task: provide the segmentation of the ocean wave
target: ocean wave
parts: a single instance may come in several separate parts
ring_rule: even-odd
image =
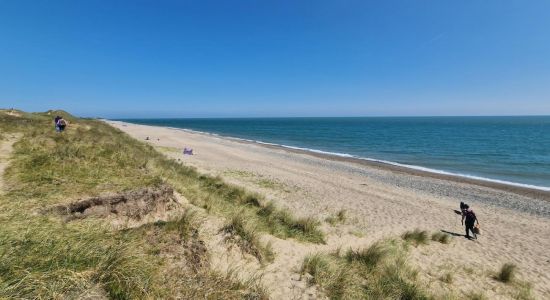
[[[520,187],[533,189],[545,191],[550,191],[550,187],[539,186],[535,185],[525,184],[496,179],[488,178],[479,176],[460,173],[456,173],[442,170],[434,169],[415,165],[405,164],[389,161],[369,158],[359,157],[354,157],[358,159],[376,162],[407,168],[437,174],[453,176],[460,177],[482,181]]]
[[[373,162],[376,162],[405,168],[437,174],[453,176],[471,179],[488,182],[495,183],[540,190],[546,191],[550,191],[550,187],[539,186],[535,185],[525,184],[496,179],[489,178],[473,175],[458,173],[435,169],[419,166],[378,159],[364,157],[343,153],[325,151],[314,149],[298,147],[286,145],[267,143],[268,144],[291,149],[336,156],[340,157],[351,158]],[[254,141],[261,144],[267,144],[264,142]]]

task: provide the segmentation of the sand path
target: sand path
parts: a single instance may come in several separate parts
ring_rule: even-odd
[[[184,156],[168,148],[166,153],[204,172],[221,176],[228,181],[261,192],[281,206],[291,209],[297,215],[314,216],[322,220],[344,208],[351,218],[345,225],[334,227],[325,224],[324,230],[329,234],[327,245],[323,246],[276,240],[273,245],[277,257],[274,263],[266,268],[264,279],[270,285],[273,299],[290,299],[298,280],[296,273],[305,255],[317,251],[327,251],[331,249],[364,246],[378,239],[400,235],[405,231],[420,228],[434,232],[442,230],[463,235],[460,217],[453,213],[461,200],[471,204],[480,219],[484,233],[478,241],[470,241],[460,236],[455,237],[450,245],[435,243],[411,250],[411,259],[422,271],[421,278],[436,290],[455,290],[458,294],[483,291],[489,298],[511,298],[515,292],[513,287],[507,286],[491,278],[491,274],[503,264],[509,262],[517,264],[522,279],[533,284],[534,297],[542,299],[550,299],[550,202],[470,184],[403,174],[348,162],[336,161],[197,133],[165,128],[109,122],[114,126],[143,141],[147,135],[153,145],[181,149],[185,146],[195,148],[195,156]],[[455,277],[452,286],[441,283],[438,278],[448,271]],[[315,294],[302,287],[296,298],[315,298]]]
[[[3,140],[0,140],[0,194],[4,194],[4,186],[5,186],[3,177],[5,169],[6,169],[9,163],[9,159],[11,155],[11,153],[13,149],[13,144],[17,141],[18,137],[18,136],[14,135],[10,135],[7,139]]]

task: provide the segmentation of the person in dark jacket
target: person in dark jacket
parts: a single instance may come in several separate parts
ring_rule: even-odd
[[[463,205],[464,209],[462,209],[462,224],[465,225],[465,229],[466,233],[465,237],[469,239],[472,237],[469,234],[470,230],[474,239],[477,239],[477,235],[474,231],[474,226],[476,222],[479,226],[479,222],[476,215],[472,209],[466,204]],[[461,204],[461,209],[462,207],[462,202]]]
[[[60,130],[59,125],[58,127],[58,122],[61,118],[60,116],[56,116],[54,120],[55,128],[58,133]]]
[[[57,122],[58,133],[59,132],[63,132],[65,129],[67,125],[68,124],[66,120],[61,117],[60,117]]]

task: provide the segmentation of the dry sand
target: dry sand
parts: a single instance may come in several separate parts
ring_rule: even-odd
[[[328,235],[327,245],[313,245],[292,240],[281,240],[267,235],[262,238],[272,242],[277,257],[273,263],[257,270],[263,273],[263,280],[274,299],[313,298],[321,297],[315,288],[309,287],[297,272],[305,255],[319,251],[330,251],[338,248],[363,247],[379,239],[398,236],[408,230],[419,228],[434,232],[442,230],[457,234],[449,245],[432,242],[427,246],[412,248],[409,260],[420,269],[420,278],[435,292],[454,291],[458,297],[469,292],[483,292],[488,298],[511,298],[516,291],[511,287],[493,279],[492,275],[502,264],[510,262],[518,266],[520,279],[533,284],[533,293],[536,299],[550,299],[550,204],[547,193],[482,184],[470,181],[398,169],[389,167],[298,152],[199,133],[174,129],[109,121],[110,124],[143,141],[149,136],[149,142],[168,155],[209,174],[220,175],[227,181],[261,193],[281,206],[288,208],[296,215],[313,216],[322,220],[344,208],[349,216],[345,224],[334,226],[324,224],[323,229]],[[460,223],[460,217],[453,212],[462,200],[467,203],[476,211],[484,233],[476,242],[463,238],[464,230]],[[445,284],[439,278],[446,273],[453,273],[453,284]],[[186,157],[181,154],[183,147],[193,147],[195,155]],[[239,263],[220,256],[220,267]]]
[[[13,145],[19,137],[18,135],[12,134],[8,136],[3,140],[0,140],[0,194],[4,193],[3,187],[4,189],[3,175],[5,170],[8,165],[8,162],[13,149]]]

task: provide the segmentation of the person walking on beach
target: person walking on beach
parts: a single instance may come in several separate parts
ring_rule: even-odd
[[[469,232],[471,231],[474,239],[477,239],[477,235],[474,231],[474,226],[477,221],[477,225],[479,225],[479,222],[473,210],[466,204],[462,205],[464,203],[461,203],[462,214],[462,225],[465,225],[465,229],[466,233],[465,237],[469,239],[471,239]],[[462,208],[463,206],[464,208],[463,210]]]

